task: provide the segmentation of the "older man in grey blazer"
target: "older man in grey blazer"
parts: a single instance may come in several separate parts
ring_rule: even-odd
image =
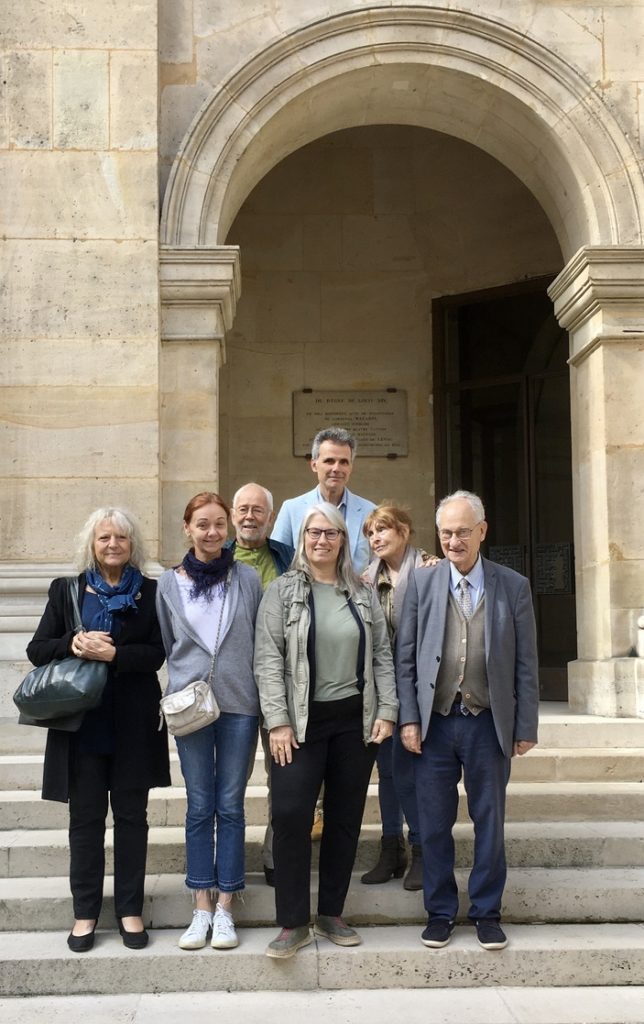
[[[458,809],[458,783],[463,774],[469,812],[475,827],[474,861],[469,880],[469,918],[475,923],[479,942],[486,950],[502,949],[508,943],[500,924],[502,896],[506,878],[504,839],[505,797],[512,755],[523,755],[536,744],[539,696],[535,622],[528,580],[510,569],[483,558],[479,549],[488,529],[481,498],[467,491],[457,491],[440,501],[435,519],[445,559],[433,571],[417,570],[410,577],[397,634],[397,680],[400,709],[399,720],[403,745],[417,755],[415,770],[424,870],[424,899],[429,921],[422,935],[423,944],[436,948],[449,943],[458,909],[458,893],[454,873],[454,842],[452,832]]]

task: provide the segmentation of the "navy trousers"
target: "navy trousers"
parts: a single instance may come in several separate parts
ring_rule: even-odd
[[[463,774],[469,813],[474,825],[474,859],[468,886],[470,905],[468,915],[471,919],[500,918],[502,897],[507,874],[504,841],[505,795],[510,773],[510,759],[503,754],[497,739],[491,711],[485,710],[476,715],[463,715],[456,706],[449,715],[432,714],[429,729],[420,756],[415,757],[415,777],[422,848],[424,901],[428,916],[454,919],[458,911],[458,892],[454,872],[455,849],[452,831],[456,820],[458,807],[458,784]]]

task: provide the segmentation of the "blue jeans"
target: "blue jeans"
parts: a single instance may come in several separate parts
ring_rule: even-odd
[[[422,844],[424,901],[429,917],[456,918],[459,903],[454,871],[455,850],[452,830],[456,820],[459,799],[457,786],[463,772],[469,813],[474,825],[474,863],[469,877],[470,919],[500,918],[502,897],[506,879],[504,839],[505,795],[510,773],[510,759],[504,755],[498,742],[491,711],[485,709],[476,716],[455,711],[446,716],[433,712],[420,757],[416,754],[414,762]]]
[[[414,773],[414,761],[417,756],[406,750],[402,744],[397,727],[392,738],[386,740],[378,747],[377,762],[379,779],[378,784],[378,791],[383,837],[398,836],[403,833],[403,814],[408,826],[410,844],[420,844],[420,835]]]
[[[187,792],[186,835],[187,887],[191,889],[215,889],[225,893],[243,890],[245,883],[244,841],[245,837],[244,800],[250,751],[257,743],[258,717],[222,712],[219,718],[208,726],[189,735],[175,738]]]

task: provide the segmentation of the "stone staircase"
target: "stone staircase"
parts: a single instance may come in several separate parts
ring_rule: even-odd
[[[263,948],[275,932],[273,891],[265,885],[260,862],[266,799],[260,755],[246,796],[248,890],[236,913],[241,939],[239,948],[224,955],[208,949],[188,954],[177,949],[178,931],[190,917],[190,902],[183,885],[183,833],[184,797],[177,760],[173,753],[173,788],[152,792],[145,920],[154,930],[149,948],[135,954],[124,949],[116,933],[109,878],[95,951],[84,957],[68,953],[65,939],[72,917],[67,875],[66,807],[39,799],[44,731],[22,728],[5,719],[0,724],[0,996],[23,997],[157,993],[393,990],[486,988],[567,991],[569,987],[597,986],[614,996],[614,1021],[637,1019],[619,1015],[620,994],[644,985],[644,720],[594,718],[569,715],[566,705],[542,705],[539,748],[515,762],[508,795],[507,846],[509,873],[503,912],[511,945],[500,954],[482,951],[466,922],[456,930],[452,943],[444,950],[428,951],[418,940],[425,914],[421,894],[404,892],[400,881],[369,887],[360,884],[358,875],[375,861],[379,836],[376,785],[370,789],[346,917],[362,927],[363,945],[343,950],[320,938],[285,964],[266,959]],[[473,837],[463,801],[456,831],[458,874],[464,891]],[[554,1016],[552,1020],[594,1020],[585,1010],[583,1016]],[[107,832],[108,870],[111,862],[111,832]]]

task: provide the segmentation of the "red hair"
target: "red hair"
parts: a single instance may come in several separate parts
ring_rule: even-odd
[[[188,526],[195,512],[201,508],[209,504],[215,504],[221,507],[224,511],[228,520],[230,514],[229,509],[223,499],[217,494],[213,492],[203,491],[192,497],[184,510],[183,521]]]

